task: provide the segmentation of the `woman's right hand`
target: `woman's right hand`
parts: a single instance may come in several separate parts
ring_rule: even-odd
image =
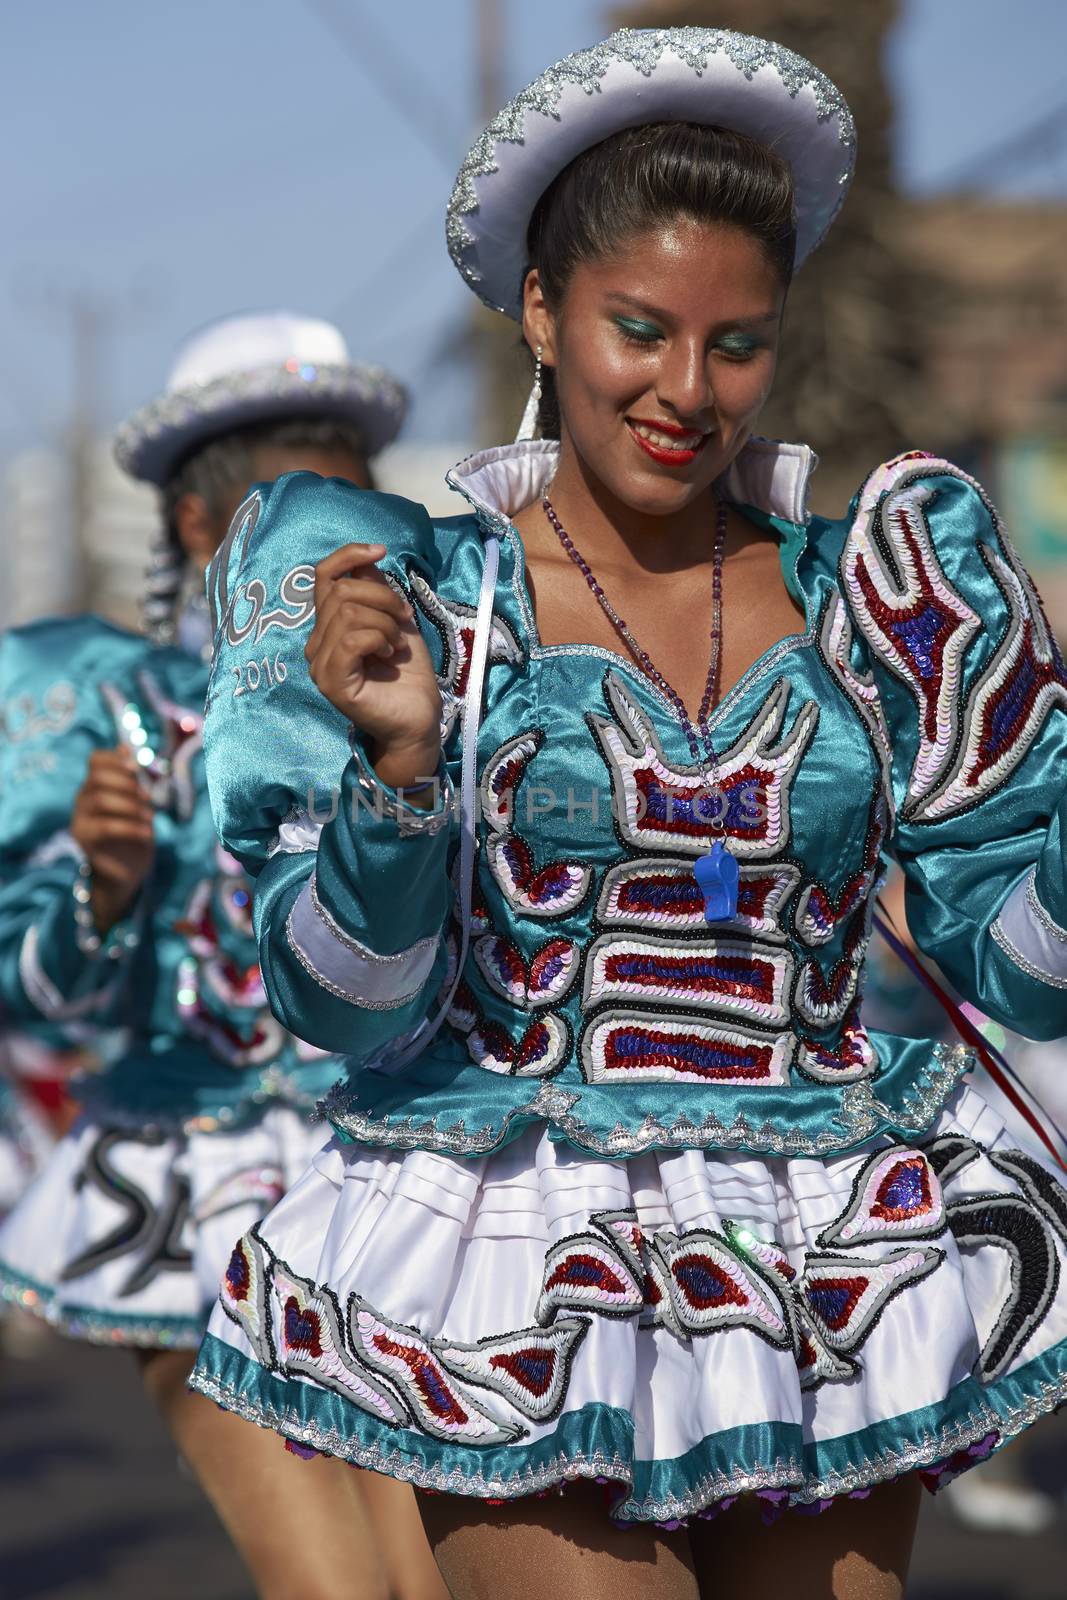
[[[413,786],[434,776],[440,753],[441,699],[433,664],[409,603],[392,588],[375,564],[387,553],[384,545],[352,543],[337,550],[317,564],[315,582],[316,620],[305,649],[312,677],[321,693],[370,740],[373,764],[382,781],[398,788]]]
[[[141,782],[138,768],[128,748],[94,751],[90,757],[87,775],[77,796],[72,814],[71,833],[84,853],[92,872],[90,904],[98,933],[102,936],[127,913],[151,868],[155,853],[154,807]]]

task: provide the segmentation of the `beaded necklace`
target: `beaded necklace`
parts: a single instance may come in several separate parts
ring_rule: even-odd
[[[705,922],[714,923],[731,920],[736,916],[739,868],[727,842],[718,760],[708,720],[719,697],[721,658],[722,573],[727,521],[726,501],[717,499],[713,551],[712,610],[709,664],[697,719],[704,750],[681,697],[651,659],[609,601],[601,585],[567,533],[546,493],[541,505],[564,550],[582,574],[593,595],[643,673],[660,689],[675,710],[696,765],[700,768],[705,786],[717,798],[716,813],[708,825],[712,840],[709,852],[694,863],[693,874],[703,894]],[[709,779],[709,764],[714,778]]]

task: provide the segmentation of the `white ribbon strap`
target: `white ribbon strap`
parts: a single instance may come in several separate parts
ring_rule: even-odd
[[[491,534],[485,540],[485,552],[467,686],[464,698],[460,802],[460,895],[461,933],[454,974],[447,992],[433,1017],[424,1020],[399,1053],[374,1065],[391,1074],[401,1069],[422,1052],[445,1020],[463,972],[469,945],[474,866],[477,837],[477,749],[500,554],[500,539]]]

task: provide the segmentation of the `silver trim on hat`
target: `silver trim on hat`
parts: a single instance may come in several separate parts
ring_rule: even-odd
[[[479,255],[478,213],[485,211],[485,193],[480,198],[475,181],[498,172],[497,148],[502,144],[524,146],[531,131],[528,119],[539,117],[559,124],[564,120],[561,104],[567,89],[578,88],[589,98],[603,94],[603,81],[610,67],[620,62],[631,66],[644,78],[650,80],[668,50],[701,78],[715,55],[725,57],[751,83],[761,68],[772,67],[789,100],[796,102],[802,91],[810,91],[814,101],[814,114],[806,113],[809,129],[836,118],[841,160],[825,176],[824,190],[831,199],[824,217],[813,230],[804,228],[804,215],[798,215],[797,265],[823,240],[845,197],[855,163],[856,139],[854,124],[847,102],[832,81],[803,57],[774,42],[728,30],[691,27],[646,30],[620,29],[602,42],[568,56],[545,71],[497,114],[467,155],[459,171],[448,207],[446,233],[450,256],[467,283],[489,307],[518,319],[521,315],[520,287],[491,282],[494,271]],[[628,112],[621,107],[618,117],[605,116],[603,127],[589,146],[634,123],[632,105],[640,105],[638,83]],[[540,172],[538,194],[532,195],[529,216],[550,182],[577,152],[571,152],[549,173]],[[709,111],[713,109],[713,90],[709,90]],[[658,113],[648,120],[664,120]]]
[[[396,438],[407,412],[407,394],[403,387],[381,367],[356,364],[302,363],[294,368],[276,364],[227,375],[189,388],[168,392],[133,413],[117,430],[113,451],[120,467],[132,477],[162,485],[191,449],[235,428],[266,420],[301,415],[347,419],[359,428],[367,455],[372,457]]]

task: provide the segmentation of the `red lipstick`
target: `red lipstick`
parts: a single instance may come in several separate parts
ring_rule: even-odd
[[[644,452],[659,464],[674,467],[685,466],[694,461],[705,445],[710,435],[681,425],[656,419],[626,418],[627,425],[634,441]],[[662,446],[645,437],[638,429],[647,429],[665,437],[699,441],[689,448]]]

